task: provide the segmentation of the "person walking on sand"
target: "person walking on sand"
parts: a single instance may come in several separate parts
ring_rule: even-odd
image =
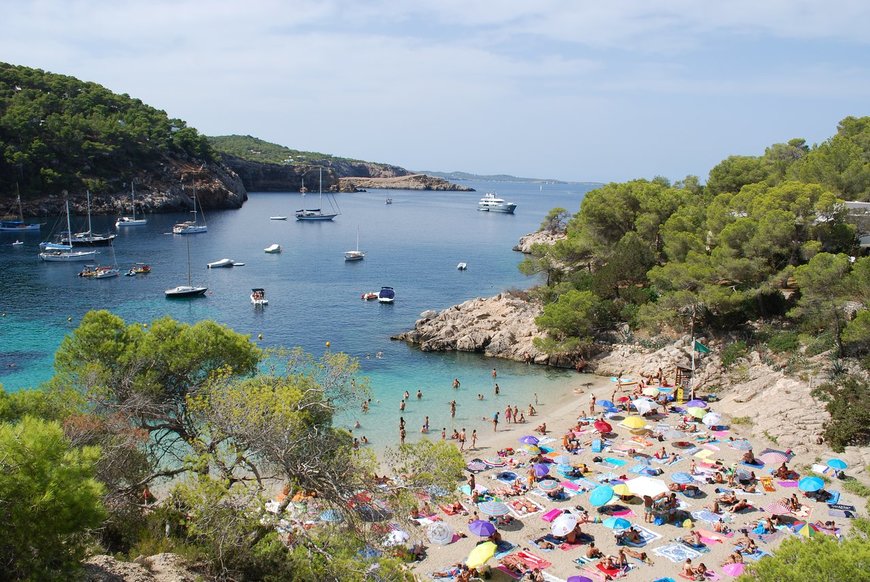
[[[595,413],[594,412],[597,400],[595,394],[591,394],[591,402],[589,410],[589,417],[593,417]]]
[[[513,408],[513,422],[516,423],[518,422],[519,411],[518,406],[514,405]]]
[[[476,429],[473,429],[471,436],[471,444],[470,448],[476,450],[477,437],[477,433]]]
[[[505,410],[505,421],[508,425],[511,421],[512,415],[512,409],[511,405],[507,405],[506,409]]]
[[[466,429],[463,427],[460,433],[459,439],[460,447],[460,451],[464,451],[465,444],[466,440]]]
[[[497,432],[497,428],[499,420],[499,413],[498,411],[494,413],[492,420],[494,432]]]
[[[450,403],[451,418],[455,418],[456,411],[456,407],[457,405],[455,400],[452,400]]]

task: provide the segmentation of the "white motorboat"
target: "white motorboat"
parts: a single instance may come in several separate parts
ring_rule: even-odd
[[[378,294],[378,301],[382,303],[392,303],[395,298],[395,290],[391,287],[385,286],[381,288]]]
[[[274,254],[281,253],[282,249],[280,245],[276,243],[265,248],[264,251],[265,253]]]
[[[286,216],[270,216],[270,220],[277,221],[286,221],[288,217]]]
[[[131,193],[132,213],[132,217],[128,216],[123,216],[119,217],[115,224],[116,228],[139,226],[145,226],[147,223],[147,219],[141,218],[136,219],[136,209],[134,187],[132,179],[131,181]]]
[[[462,271],[467,270],[467,263],[463,262],[459,262],[457,266],[457,269]]]
[[[268,305],[268,300],[265,296],[265,290],[262,288],[253,288],[251,292],[250,297],[251,302],[255,307]]]
[[[204,221],[204,215],[202,224],[198,220],[198,214],[202,214],[202,212],[197,210],[197,200],[195,184],[194,181],[193,190],[193,211],[194,219],[191,221],[187,221],[175,224],[173,227],[173,233],[182,235],[191,234],[203,233],[207,232],[207,226]]]
[[[244,263],[239,263],[232,260],[233,259],[225,258],[217,261],[211,262],[207,264],[209,269],[218,268],[228,268],[236,266],[244,266]]]
[[[498,197],[493,193],[486,193],[483,198],[481,198],[478,204],[478,210],[481,211],[497,212],[502,213],[513,214],[517,205],[514,203],[507,202],[503,199]]]
[[[12,246],[19,246],[24,244],[24,242],[22,241],[17,240],[12,243]]]

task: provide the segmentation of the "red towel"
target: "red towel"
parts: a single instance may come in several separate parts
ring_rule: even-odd
[[[529,552],[523,550],[516,554],[517,558],[521,559],[530,569],[537,568],[543,570],[553,565],[552,563]]]

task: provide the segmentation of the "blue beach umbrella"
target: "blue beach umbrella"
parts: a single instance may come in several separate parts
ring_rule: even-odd
[[[615,408],[615,404],[612,401],[608,400],[601,400],[597,403],[601,406],[605,408]]]
[[[488,502],[479,503],[478,506],[480,513],[490,516],[503,516],[510,513],[510,509],[505,503],[501,502],[490,501]]]
[[[677,472],[672,475],[671,478],[672,481],[679,484],[686,484],[690,483],[694,481],[693,477],[689,473],[683,472]]]
[[[845,470],[849,465],[843,460],[838,458],[834,458],[827,461],[827,466],[837,470]]]
[[[534,471],[536,477],[543,477],[549,473],[549,465],[547,464],[539,463],[534,465]]]
[[[539,443],[539,439],[537,437],[529,435],[527,435],[520,438],[519,441],[521,444],[536,445]]]
[[[623,518],[619,517],[610,517],[603,521],[603,525],[608,528],[616,530],[621,529],[627,529],[631,525],[629,521]]]
[[[803,478],[799,480],[798,485],[799,490],[806,492],[812,492],[820,490],[824,488],[824,482],[821,478],[813,476],[809,476]]]
[[[614,494],[613,488],[607,485],[601,485],[592,490],[589,497],[590,504],[596,507],[602,506],[608,503],[613,498]]]

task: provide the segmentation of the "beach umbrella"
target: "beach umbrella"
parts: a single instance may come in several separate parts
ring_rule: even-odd
[[[408,532],[401,530],[392,530],[386,537],[384,541],[384,546],[397,546],[405,544],[410,538],[410,534]]]
[[[638,398],[631,402],[640,415],[646,414],[658,406],[654,401],[647,398]]]
[[[631,399],[627,396],[622,396],[617,399],[618,402],[623,403],[629,402]]]
[[[452,527],[448,523],[441,521],[430,523],[427,529],[427,536],[431,543],[438,545],[446,545],[452,542],[454,534]]]
[[[518,475],[511,471],[502,471],[496,475],[496,479],[507,482],[511,482],[517,479]]]
[[[592,506],[599,507],[605,505],[613,498],[614,492],[613,488],[607,485],[601,485],[590,491],[589,501]]]
[[[613,431],[612,426],[608,423],[600,419],[595,421],[593,425],[595,429],[599,432],[604,433],[608,433]]]
[[[708,427],[718,426],[722,425],[724,421],[722,416],[718,413],[714,412],[710,412],[703,416],[702,421],[703,424]]]
[[[490,501],[488,502],[479,503],[478,506],[480,513],[490,516],[503,516],[510,513],[510,509],[505,503],[501,502]]]
[[[788,462],[789,457],[783,453],[774,451],[770,451],[762,454],[756,457],[764,463],[770,465],[778,465],[782,463]]]
[[[702,419],[708,412],[703,408],[697,407],[686,407],[686,412],[691,416],[698,419]]]
[[[612,401],[608,400],[601,400],[597,403],[601,406],[605,408],[615,408],[615,404]]]
[[[531,435],[527,435],[520,438],[519,441],[521,444],[536,445],[539,443],[539,439],[536,437]]]
[[[625,482],[631,492],[640,497],[647,495],[654,497],[659,494],[668,492],[669,488],[665,482],[659,479],[655,479],[647,476],[640,476]]]
[[[486,469],[487,465],[481,461],[471,461],[467,463],[466,467],[469,471],[474,472],[480,472]]]
[[[662,437],[668,440],[676,440],[685,438],[685,433],[674,428],[668,428],[660,433]]]
[[[387,520],[391,517],[391,513],[387,509],[373,505],[367,504],[366,505],[362,505],[356,508],[362,519],[367,522],[378,522]]]
[[[750,470],[741,468],[737,470],[735,475],[738,481],[749,481],[752,477]]]
[[[705,401],[697,399],[692,399],[684,405],[687,407],[694,407],[699,408],[706,409],[708,405]]]
[[[672,443],[673,447],[681,449],[689,449],[694,447],[695,446],[692,442],[688,441],[676,441]]]
[[[631,525],[629,521],[623,518],[619,517],[609,517],[603,521],[603,525],[608,528],[616,530],[625,529],[629,528]]]
[[[549,464],[538,463],[534,465],[534,472],[536,477],[541,477],[546,476],[549,472]]]
[[[744,439],[739,439],[734,441],[730,445],[731,447],[737,450],[747,451],[752,449],[752,444],[748,441]]]
[[[803,523],[799,525],[796,525],[794,530],[796,534],[802,537],[813,537],[817,534],[817,530],[809,523]]]
[[[798,485],[799,490],[806,492],[812,492],[820,490],[824,488],[824,482],[821,478],[813,476],[809,476],[803,478],[799,480]]]
[[[744,572],[745,568],[745,563],[731,563],[723,566],[722,571],[726,574],[730,576],[735,577],[740,576]]]
[[[521,447],[521,449],[532,455],[536,455],[540,453],[542,451],[541,450],[538,446],[529,444],[526,444]]]
[[[772,514],[785,514],[790,513],[790,509],[781,502],[777,501],[768,505],[764,507],[764,510]]]
[[[844,470],[849,466],[844,460],[838,458],[834,458],[827,461],[827,466],[839,471]]]
[[[553,479],[545,479],[539,482],[538,481],[538,486],[541,490],[546,491],[552,491],[557,489],[561,486],[559,482]]]
[[[651,396],[654,397],[658,395],[659,393],[659,388],[655,386],[648,386],[642,390],[642,393],[647,396]]]
[[[332,509],[328,509],[319,514],[319,519],[322,521],[334,523],[337,522],[341,522],[343,519],[342,515],[337,511]]]
[[[496,530],[495,526],[488,521],[480,520],[473,520],[469,526],[469,530],[473,533],[481,537],[487,537],[493,534]]]
[[[583,576],[569,576],[571,577],[567,578],[566,582],[594,582],[590,578]]]
[[[694,481],[693,477],[689,473],[683,472],[676,472],[671,476],[671,480],[676,483],[681,484],[686,484],[690,483]]]
[[[577,517],[569,513],[563,513],[556,518],[551,524],[551,531],[554,536],[565,536],[574,529],[577,523]]]
[[[476,546],[470,553],[466,560],[466,565],[470,568],[478,568],[484,564],[494,556],[497,548],[496,544],[490,541],[487,541]]]
[[[614,493],[619,496],[627,496],[632,494],[627,485],[623,483],[618,484],[613,486]]]
[[[486,465],[493,467],[502,467],[506,465],[506,462],[502,458],[498,457],[488,457],[483,460]]]
[[[623,420],[621,424],[626,427],[630,429],[638,429],[642,428],[646,426],[646,421],[642,417],[638,416],[629,416]]]

